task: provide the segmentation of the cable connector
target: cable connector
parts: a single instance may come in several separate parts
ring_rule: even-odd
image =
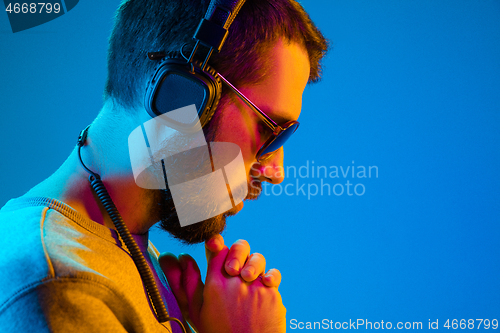
[[[148,58],[151,60],[160,60],[167,56],[167,53],[162,51],[158,52],[148,52]]]
[[[77,142],[77,146],[80,147],[81,147],[85,144],[88,134],[88,130],[90,126],[89,124],[85,129],[80,132]]]

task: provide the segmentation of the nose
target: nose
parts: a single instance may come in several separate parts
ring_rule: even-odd
[[[283,165],[283,159],[284,155],[283,146],[268,158],[254,164],[251,169],[251,176],[256,179],[260,180],[262,182],[268,182],[272,184],[278,184],[282,182],[285,177],[285,173]]]

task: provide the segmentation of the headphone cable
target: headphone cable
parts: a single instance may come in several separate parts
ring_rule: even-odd
[[[138,270],[152,304],[155,313],[159,322],[162,323],[169,321],[174,321],[178,323],[184,333],[187,333],[183,324],[179,319],[169,316],[153,277],[148,265],[140,249],[130,233],[102,181],[99,175],[88,168],[83,162],[81,155],[81,149],[85,144],[90,124],[80,134],[78,138],[78,157],[83,168],[90,173],[89,180],[91,186],[110,217],[120,237],[125,244]]]

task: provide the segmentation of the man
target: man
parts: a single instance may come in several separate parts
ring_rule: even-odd
[[[168,317],[180,319],[186,328],[188,323],[199,332],[282,332],[286,331],[285,310],[277,289],[281,279],[279,271],[272,269],[265,274],[265,259],[259,254],[250,255],[249,243],[240,240],[227,249],[220,234],[225,226],[225,218],[241,209],[242,203],[230,212],[181,228],[169,190],[151,190],[137,186],[132,170],[128,144],[129,133],[151,119],[142,102],[146,86],[157,63],[147,58],[147,53],[176,51],[189,44],[200,19],[208,8],[199,1],[131,0],[123,2],[118,11],[108,53],[108,77],[103,108],[76,149],[55,173],[20,198],[8,202],[0,212],[2,249],[1,274],[0,331],[37,331],[148,332],[169,330],[181,333],[181,325],[158,322],[160,311],[148,284],[142,280],[124,237],[116,232],[118,228],[96,193],[88,184],[89,171],[99,176],[144,258],[168,311]],[[299,4],[292,0],[247,0],[236,17],[223,48],[210,59],[209,65],[216,69],[277,124],[298,120],[301,108],[301,97],[306,84],[318,80],[320,72],[319,62],[326,50],[326,41]],[[281,146],[263,156],[256,156],[259,150],[272,134],[242,98],[229,89],[224,89],[221,100],[210,122],[203,128],[207,142],[230,142],[240,147],[248,184],[248,199],[255,199],[259,194],[262,181],[279,184],[283,179],[283,150]],[[205,285],[195,260],[187,255],[176,257],[168,253],[161,256],[148,241],[148,230],[158,222],[175,237],[187,243],[206,242],[208,266]]]

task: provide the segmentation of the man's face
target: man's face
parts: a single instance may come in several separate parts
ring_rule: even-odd
[[[245,200],[255,200],[261,192],[261,182],[265,181],[275,184],[282,182],[284,178],[283,157],[283,147],[268,158],[259,162],[255,159],[257,152],[264,143],[271,135],[271,129],[245,104],[236,95],[231,95],[229,101],[213,117],[210,123],[209,141],[224,142],[231,142],[237,144],[240,148],[243,156],[248,183],[248,194]],[[302,95],[309,77],[310,66],[307,54],[304,48],[294,43],[289,44],[279,40],[268,53],[269,71],[265,78],[257,84],[249,86],[237,87],[243,94],[278,124],[283,124],[288,121],[298,119],[301,111]],[[202,222],[183,227],[179,224],[169,191],[156,191],[154,201],[158,206],[158,215],[163,229],[182,241],[190,244],[202,242],[214,235],[223,231],[225,227],[225,220],[227,216],[234,215],[243,208],[243,202],[233,209],[223,214]]]

